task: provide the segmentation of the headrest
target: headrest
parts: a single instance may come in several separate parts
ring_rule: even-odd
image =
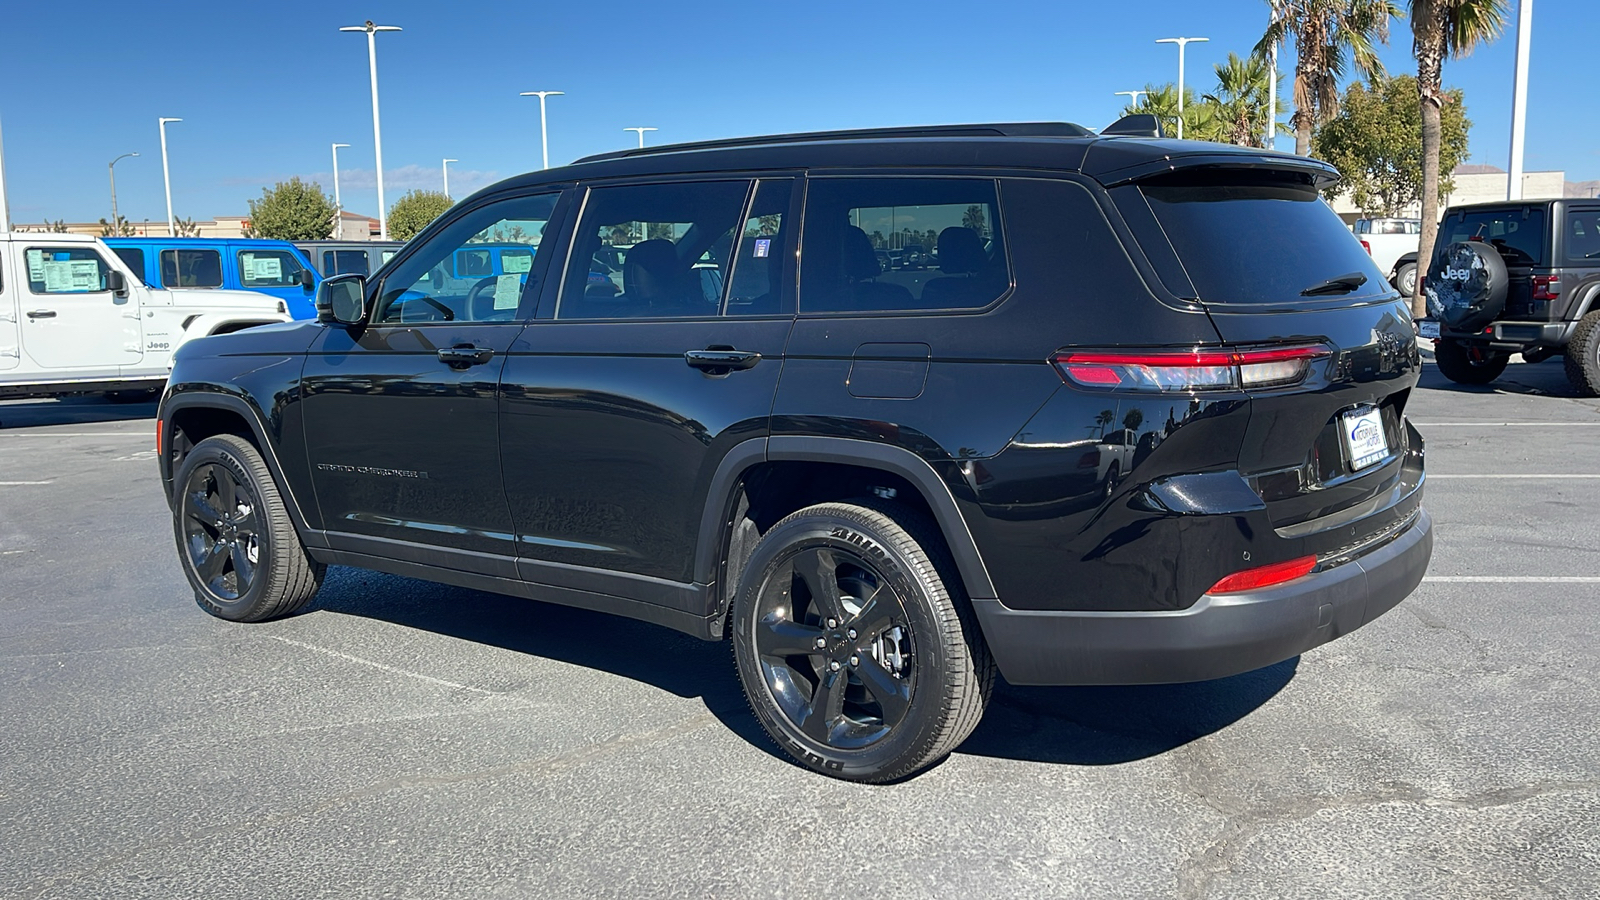
[[[942,229],[937,240],[940,268],[941,272],[948,274],[975,274],[983,268],[985,260],[982,240],[974,230],[966,227],[953,226]]]
[[[881,268],[872,244],[871,240],[861,228],[851,225],[845,228],[842,247],[843,267],[845,276],[853,281],[875,277],[881,273]]]
[[[636,244],[626,252],[624,263],[624,291],[637,299],[644,299],[667,292],[680,267],[674,243],[664,239],[651,239]]]

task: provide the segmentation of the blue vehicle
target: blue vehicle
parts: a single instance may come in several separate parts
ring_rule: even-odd
[[[256,291],[285,301],[290,315],[297,319],[315,318],[313,299],[321,277],[301,250],[286,241],[262,239],[139,237],[135,238],[107,238],[103,241],[151,288],[214,288]]]

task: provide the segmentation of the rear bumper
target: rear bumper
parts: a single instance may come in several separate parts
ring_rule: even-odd
[[[1349,562],[1278,587],[1238,594],[1204,595],[1188,610],[1139,612],[1011,610],[996,599],[972,601],[986,640],[1004,676],[1013,684],[1040,685],[1147,684],[1199,681],[1243,673],[1287,659],[1353,631],[1391,609],[1415,589],[1427,568],[1432,548],[1431,518],[1420,509],[1410,527],[1385,545]]]
[[[1451,339],[1486,344],[1492,348],[1513,350],[1527,346],[1541,346],[1560,347],[1566,344],[1576,326],[1576,321],[1496,321],[1491,323],[1489,332],[1468,334],[1452,331],[1442,335]]]

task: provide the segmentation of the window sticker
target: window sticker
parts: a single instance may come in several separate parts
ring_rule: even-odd
[[[44,281],[43,256],[43,251],[31,249],[26,252],[29,280],[36,283]]]
[[[522,286],[522,279],[518,274],[498,275],[495,288],[493,308],[497,310],[516,309],[519,303]],[[509,267],[509,257],[504,260]]]
[[[526,253],[512,250],[502,252],[502,267],[504,272],[510,274],[517,274],[526,273],[531,270],[532,256]]]
[[[771,238],[759,238],[754,243],[754,258],[765,258],[769,256]]]
[[[91,292],[100,290],[99,265],[98,260],[49,260],[42,263],[44,285],[47,292]]]
[[[252,254],[247,253],[242,255],[246,277],[253,281],[282,281],[282,261],[276,257],[256,257]]]

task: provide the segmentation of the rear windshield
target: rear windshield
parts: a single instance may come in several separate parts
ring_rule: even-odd
[[[1505,209],[1479,210],[1464,210],[1449,213],[1441,223],[1436,246],[1436,255],[1451,243],[1477,239],[1486,241],[1496,247],[1507,264],[1513,266],[1532,266],[1544,263],[1546,219],[1544,209],[1536,207],[1517,207]]]
[[[1172,176],[1143,184],[1141,189],[1183,265],[1201,301],[1210,304],[1267,304],[1369,298],[1391,289],[1358,240],[1311,186],[1284,182],[1268,174],[1252,179],[1256,183],[1216,182],[1215,176]],[[1365,275],[1368,281],[1349,293],[1304,297],[1301,291],[1352,273]]]

